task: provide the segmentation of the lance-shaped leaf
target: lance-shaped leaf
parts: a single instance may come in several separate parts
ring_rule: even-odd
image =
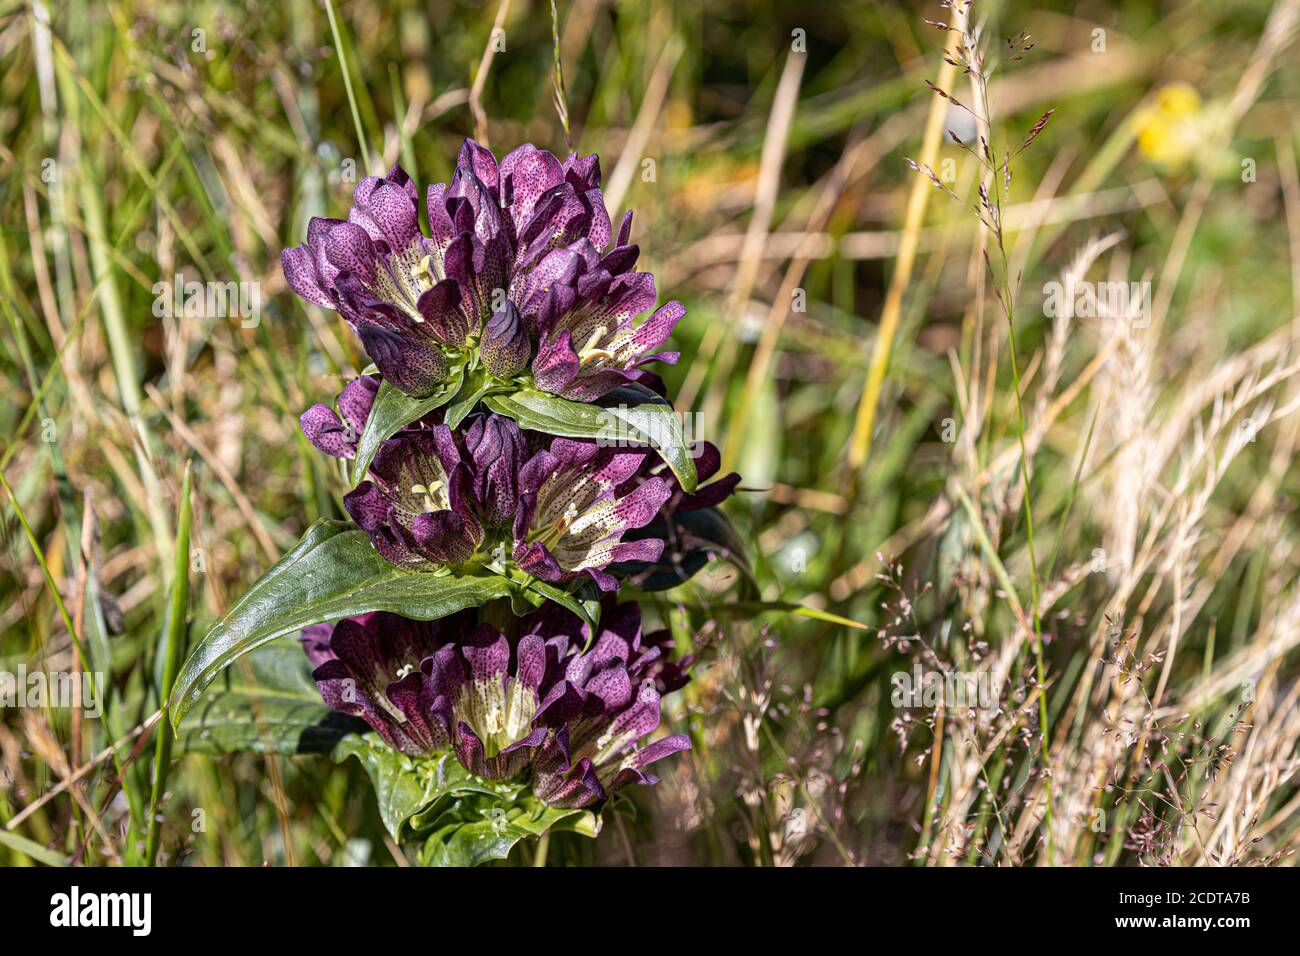
[[[0,845],[9,849],[17,854],[23,855],[51,867],[63,867],[68,865],[68,860],[66,856],[30,839],[4,829],[0,829]]]
[[[733,618],[748,619],[770,612],[787,614],[838,625],[856,630],[867,630],[868,626],[864,624],[821,609],[783,601],[748,601],[714,605],[710,607],[710,612],[718,616]]]
[[[696,472],[691,450],[686,441],[680,420],[670,404],[643,386],[632,384],[611,391],[599,400],[599,404],[582,404],[528,387],[509,394],[490,394],[483,401],[493,411],[511,418],[522,428],[564,437],[593,439],[604,442],[626,442],[651,445],[660,453],[688,493],[696,489]]]
[[[380,557],[364,532],[347,523],[323,519],[311,526],[297,546],[260,578],[192,650],[175,681],[170,703],[173,723],[177,725],[215,676],[235,659],[281,636],[294,633],[309,625],[381,610],[420,620],[435,620],[463,609],[514,594],[516,588],[504,577],[486,571],[481,575],[419,573],[400,570]]]
[[[511,574],[511,578],[517,585],[520,594],[535,607],[539,608],[547,601],[558,604],[571,612],[587,625],[591,634],[595,635],[599,621],[599,603],[582,600],[575,592],[531,576],[525,573],[516,571]]]
[[[444,414],[444,423],[450,428],[455,429],[484,398],[490,391],[509,391],[509,386],[503,387],[491,381],[480,367],[467,372],[464,382],[453,403],[448,406]]]
[[[311,674],[313,667],[297,641],[283,638],[255,650],[221,675],[179,724],[176,737],[177,748],[185,752],[220,754],[246,751],[282,754],[327,753],[347,734],[367,731],[363,722],[331,710],[323,701]]]
[[[352,472],[354,482],[360,481],[383,442],[408,425],[451,401],[461,389],[464,378],[464,365],[456,365],[430,395],[417,398],[406,394],[386,380],[381,382],[358,444]]]

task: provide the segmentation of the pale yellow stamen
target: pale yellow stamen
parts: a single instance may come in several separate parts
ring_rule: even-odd
[[[567,532],[578,517],[578,510],[574,504],[570,503],[564,514],[552,523],[537,530],[530,535],[530,542],[539,542],[545,546],[550,547],[557,543]]]
[[[420,293],[427,291],[436,284],[436,279],[432,256],[427,254],[411,272]],[[417,315],[419,322],[424,320]]]
[[[594,331],[583,348],[578,352],[578,356],[580,365],[586,365],[597,358],[614,359],[614,354],[604,349],[596,347],[596,343],[604,337],[607,331],[605,326],[601,326]]]
[[[415,484],[411,486],[411,493],[417,495],[423,495],[425,507],[427,511],[431,512],[442,510],[436,506],[433,500],[433,494],[439,490],[444,484],[441,480],[435,480],[431,485],[427,486],[423,484]]]

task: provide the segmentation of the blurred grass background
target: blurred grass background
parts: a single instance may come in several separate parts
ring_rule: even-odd
[[[657,612],[702,659],[670,718],[696,740],[658,788],[622,801],[597,842],[557,835],[547,862],[770,864],[1286,862],[1300,822],[1296,781],[1299,612],[1293,370],[1300,284],[1300,197],[1295,160],[1300,89],[1295,2],[980,2],[971,13],[991,41],[993,142],[1015,145],[1046,109],[1057,113],[1015,166],[1006,203],[1043,616],[1049,732],[1043,749],[1029,635],[1014,608],[1029,606],[1029,564],[1006,330],[981,265],[988,240],[975,217],[907,169],[904,157],[927,160],[963,198],[976,196],[979,166],[941,132],[971,125],[923,85],[939,77],[948,11],[933,3],[799,3],[786,0],[563,0],[557,29],[574,148],[600,153],[611,214],[635,209],[634,237],[663,297],[686,303],[668,386],[750,489],[729,503],[766,600],[800,601],[871,625],[864,633],[791,617],[742,620],[722,607],[734,576],[722,568],[667,596]],[[0,713],[0,862],[117,862],[132,794],[146,795],[184,463],[193,460],[192,631],[219,614],[319,516],[340,514],[341,476],[297,434],[297,415],[366,365],[338,316],[302,304],[284,286],[278,252],[301,241],[310,215],[344,215],[355,180],[399,160],[421,185],[448,178],[461,140],[479,127],[499,155],[526,140],[563,154],[566,136],[553,105],[550,4],[337,0],[332,11],[316,3],[0,2],[0,430],[7,494],[0,518],[0,669],[69,667],[74,624],[92,660],[112,662],[107,724],[52,709]],[[360,768],[311,757],[182,755],[162,806],[162,860],[197,864],[405,863],[383,832]],[[1059,322],[1043,310],[1044,284],[1067,273],[1152,284],[1151,327],[1132,330],[1115,315]],[[999,714],[900,710],[889,700],[894,673],[921,666],[999,674]],[[155,316],[155,282],[260,282],[262,319]],[[1026,32],[1038,46],[1013,62],[1003,38]],[[881,379],[868,376],[873,353],[889,362]]]

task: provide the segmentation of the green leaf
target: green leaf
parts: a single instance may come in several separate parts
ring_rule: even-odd
[[[455,400],[447,409],[444,415],[444,422],[450,428],[456,428],[487,394],[492,388],[500,388],[489,381],[480,367],[465,377],[465,382]]]
[[[550,830],[577,832],[594,838],[600,830],[600,818],[590,810],[549,807],[531,795],[510,805],[472,799],[459,801],[443,818],[441,826],[429,837],[420,853],[420,861],[424,866],[455,867],[476,866],[489,861],[505,859],[519,841],[528,837],[539,837]]]
[[[398,613],[412,619],[435,620],[465,608],[512,595],[516,587],[500,575],[433,574],[401,570],[388,563],[376,552],[365,533],[347,523],[322,518],[310,527],[298,545],[259,579],[193,649],[176,679],[169,705],[174,725],[179,723],[204,689],[224,667],[255,648],[310,625],[380,610]]]
[[[341,739],[333,752],[333,759],[340,763],[351,755],[357,757],[374,785],[381,818],[390,835],[401,841],[428,831],[439,824],[449,801],[459,795],[480,794],[495,801],[513,801],[519,794],[523,784],[500,781],[487,781],[470,774],[450,752],[425,757],[415,758],[391,749],[374,732],[363,735],[351,734]]]
[[[248,654],[235,668],[227,669],[181,722],[177,731],[177,745],[182,751],[218,754],[248,751],[260,753],[292,754],[329,752],[344,735],[357,729],[358,721],[335,712],[326,706],[311,675],[312,665],[296,640],[279,639]]]
[[[425,865],[467,866],[505,857],[520,839],[539,836],[553,828],[578,832],[593,837],[600,831],[600,818],[589,810],[549,808],[530,793],[522,782],[484,780],[468,772],[449,751],[420,758],[402,754],[386,746],[375,733],[345,735],[334,749],[333,758],[340,762],[355,755],[374,784],[381,819],[392,838],[404,843],[429,834],[420,856]]]
[[[67,860],[65,856],[16,833],[0,828],[0,846],[5,846],[34,860],[53,867],[63,867],[67,865]]]
[[[631,432],[644,436],[661,454],[678,479],[685,491],[689,493],[696,490],[697,478],[693,456],[682,429],[682,422],[670,403],[642,385],[633,383],[614,390],[601,399],[607,411],[623,422]]]
[[[168,601],[163,640],[160,650],[163,657],[159,696],[164,700],[169,697],[188,631],[191,518],[191,462],[186,462],[179,505],[180,510],[173,556],[173,574]],[[153,777],[149,806],[147,840],[145,861],[151,866],[155,865],[162,824],[157,810],[164,794],[170,769],[173,729],[165,720],[156,733]]]
[[[539,607],[547,600],[561,605],[587,624],[593,639],[597,632],[597,621],[588,608],[577,596],[558,586],[518,571],[517,584],[521,591],[525,592],[535,607]]]
[[[751,617],[770,612],[780,612],[834,624],[858,630],[868,630],[867,625],[826,611],[789,602],[773,601],[752,601],[710,606],[710,611],[721,615],[737,617]]]
[[[358,445],[357,455],[352,468],[353,482],[361,480],[382,443],[403,428],[449,402],[460,391],[464,376],[464,366],[458,365],[451,369],[448,376],[430,395],[418,398],[407,395],[386,380],[381,382]]]
[[[670,404],[641,385],[631,384],[612,391],[601,399],[599,404],[585,404],[571,401],[531,388],[524,388],[510,394],[488,395],[483,400],[489,408],[516,421],[521,427],[563,437],[611,440],[629,440],[652,445],[659,451],[686,491],[695,491],[697,479],[693,458],[684,437],[681,422]]]

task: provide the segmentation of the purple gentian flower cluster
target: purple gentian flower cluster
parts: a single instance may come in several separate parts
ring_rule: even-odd
[[[610,604],[590,650],[583,650],[591,635],[585,623],[553,604],[519,621],[515,633],[507,635],[469,611],[427,624],[382,612],[305,629],[301,641],[315,668],[313,675],[329,707],[361,718],[391,746],[410,755],[432,754],[449,748],[468,771],[487,779],[514,779],[531,772],[535,794],[549,805],[564,807],[590,806],[630,783],[655,783],[647,765],[690,746],[686,735],[674,735],[641,745],[659,727],[661,697],[686,684],[685,663],[670,660],[668,631],[642,634],[640,608],[634,603]]]
[[[597,156],[558,158],[527,144],[500,160],[472,140],[464,142],[451,183],[430,186],[424,197],[425,229],[416,184],[399,167],[360,182],[346,220],[312,218],[305,246],[283,250],[282,265],[290,286],[309,303],[338,310],[358,335],[378,374],[364,374],[348,383],[332,405],[314,404],[299,419],[306,439],[325,454],[357,463],[359,483],[342,498],[345,510],[383,559],[403,571],[428,572],[427,587],[437,590],[442,576],[506,575],[512,581],[536,579],[566,591],[602,596],[598,626],[549,601],[525,619],[474,608],[426,623],[382,611],[308,628],[301,634],[320,691],[331,708],[361,718],[393,749],[415,756],[451,751],[467,770],[485,779],[530,779],[534,795],[554,807],[588,807],[629,783],[654,783],[648,764],[690,745],[681,734],[644,743],[659,728],[661,696],[686,684],[685,662],[671,662],[666,631],[642,634],[640,607],[614,597],[631,569],[655,568],[670,537],[681,547],[680,515],[715,506],[734,491],[740,478],[732,474],[687,491],[657,451],[533,431],[486,407],[485,395],[537,389],[559,405],[594,402],[630,382],[665,395],[664,383],[643,366],[678,359],[661,348],[685,312],[677,301],[658,307],[653,276],[633,270],[640,250],[630,242],[631,213],[614,233],[602,196]],[[390,417],[379,442],[361,441],[377,402],[392,410],[393,388],[416,410],[444,401],[393,432]],[[715,477],[721,462],[716,448],[703,442],[696,451],[695,470],[700,482]],[[463,379],[439,391],[454,369]]]
[[[649,525],[672,495],[670,483],[658,475],[641,474],[654,453],[641,449],[601,448],[596,442],[554,438],[531,453],[528,447],[545,441],[540,435],[526,435],[512,420],[493,414],[473,415],[459,435],[444,425],[408,430],[385,443],[370,466],[369,477],[343,498],[346,510],[388,562],[412,570],[433,570],[474,561],[487,565],[507,556],[521,569],[545,581],[564,584],[586,575],[602,590],[616,590],[618,581],[603,570],[615,561],[655,561],[663,551],[663,540],[622,541],[623,533]]]
[[[430,234],[421,231],[418,188],[398,165],[382,177],[368,176],[358,184],[347,220],[312,218],[305,245],[282,251],[282,267],[289,285],[306,301],[339,311],[356,332],[381,375],[411,395],[427,395],[447,376],[450,362],[477,353],[484,369],[496,379],[511,380],[529,371],[538,389],[578,401],[593,401],[623,383],[643,378],[642,366],[653,361],[676,362],[678,353],[658,351],[686,310],[677,302],[666,303],[640,324],[635,320],[656,305],[656,288],[652,274],[632,271],[640,250],[630,242],[631,212],[614,238],[601,191],[598,157],[573,155],[564,161],[531,145],[521,146],[498,163],[490,151],[467,139],[450,183],[429,186],[425,199]]]

